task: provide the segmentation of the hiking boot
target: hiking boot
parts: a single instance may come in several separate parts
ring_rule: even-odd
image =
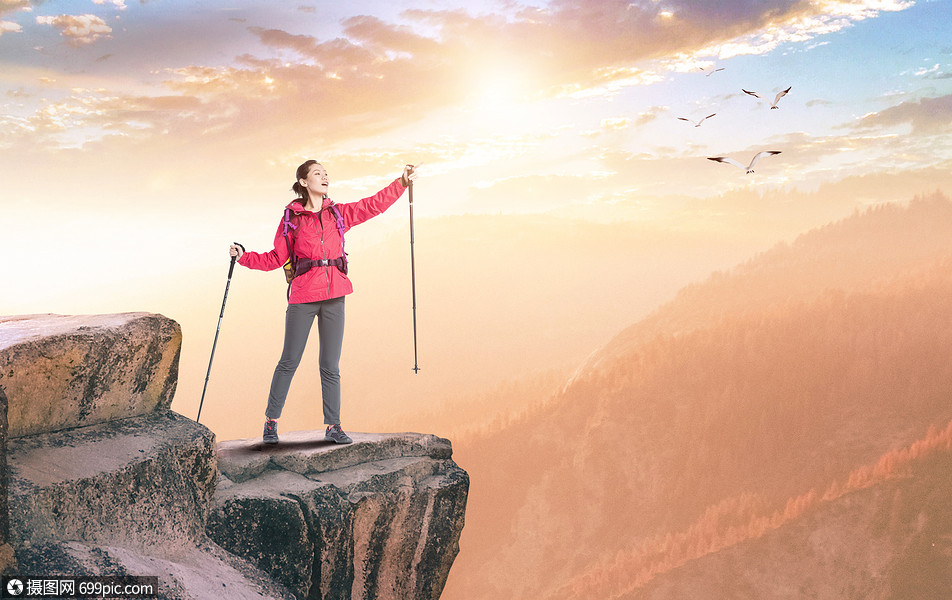
[[[342,430],[339,424],[328,426],[325,436],[325,440],[334,442],[338,444],[348,444],[352,443],[352,439]]]
[[[277,421],[268,419],[264,425],[263,442],[266,444],[277,444],[279,440],[277,433]]]

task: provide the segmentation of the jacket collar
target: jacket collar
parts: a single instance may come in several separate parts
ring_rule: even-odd
[[[297,198],[288,204],[286,207],[295,213],[312,212],[304,208],[304,203],[301,198]],[[321,210],[322,210],[335,203],[327,195],[323,199]]]

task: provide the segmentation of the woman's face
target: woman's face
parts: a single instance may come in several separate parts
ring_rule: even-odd
[[[310,193],[320,195],[327,195],[329,183],[327,172],[321,164],[315,163],[309,167],[307,178],[299,181]]]

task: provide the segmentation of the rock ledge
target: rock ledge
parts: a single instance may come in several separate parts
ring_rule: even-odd
[[[439,598],[458,550],[469,486],[468,475],[451,460],[452,448],[449,441],[432,435],[409,433],[389,434],[349,433],[355,443],[341,446],[324,440],[324,431],[282,433],[279,445],[266,447],[258,438],[225,442],[218,444],[220,480],[206,529],[210,537],[227,550],[245,558],[269,574],[302,599]]]

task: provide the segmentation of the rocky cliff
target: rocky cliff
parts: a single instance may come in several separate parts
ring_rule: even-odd
[[[0,567],[6,575],[131,575],[159,577],[159,598],[438,598],[458,549],[468,489],[468,475],[452,461],[449,441],[417,434],[353,434],[354,445],[339,447],[324,443],[322,431],[284,434],[280,446],[265,449],[254,439],[216,444],[213,432],[169,409],[176,385],[182,336],[178,323],[156,314],[128,313],[79,317],[35,315],[0,318],[0,466],[8,475],[0,489],[0,522]]]
[[[219,444],[219,469],[222,474],[208,523],[208,533],[219,545],[259,566],[301,598],[341,599],[350,598],[412,598],[420,600],[439,598],[458,547],[468,489],[468,475],[450,459],[452,451],[448,441],[428,434],[353,434],[354,444],[341,447],[323,440],[321,432],[295,432],[284,434],[278,447],[265,447],[258,438]]]

